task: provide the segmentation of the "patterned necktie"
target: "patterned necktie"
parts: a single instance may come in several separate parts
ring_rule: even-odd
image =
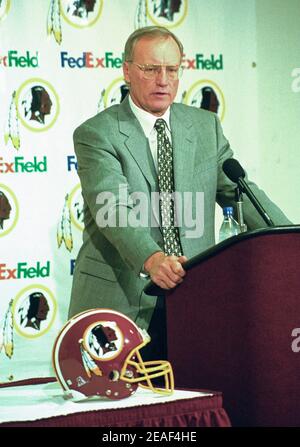
[[[173,166],[173,152],[172,147],[166,132],[166,122],[162,119],[157,119],[154,126],[157,132],[157,148],[158,170],[159,196],[159,202],[164,248],[165,255],[171,255],[182,256],[182,251],[178,228],[174,226],[174,202],[173,197],[174,189]]]

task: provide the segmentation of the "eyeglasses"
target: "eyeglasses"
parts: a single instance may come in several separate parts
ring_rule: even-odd
[[[182,66],[176,65],[172,66],[170,65],[166,65],[144,64],[138,64],[134,62],[130,61],[126,61],[132,64],[137,66],[143,73],[144,78],[150,80],[154,79],[158,74],[160,74],[162,69],[164,68],[166,69],[166,73],[168,80],[172,80],[173,81],[177,80],[182,76],[183,68]]]

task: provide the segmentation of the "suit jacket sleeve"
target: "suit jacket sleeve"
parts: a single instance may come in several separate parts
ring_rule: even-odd
[[[229,143],[223,134],[219,120],[216,115],[216,129],[218,144],[218,171],[217,202],[221,207],[228,206],[233,206],[235,210],[235,192],[236,184],[230,181],[223,171],[222,166],[225,160],[233,156],[233,152],[230,147]],[[275,225],[290,225],[292,223],[285,215],[268,197],[255,183],[248,179],[247,174],[245,179],[255,195],[265,209],[268,214],[273,221]],[[243,194],[243,212],[245,221],[249,230],[253,230],[258,228],[262,228],[267,226],[265,222],[259,214],[251,202],[245,194]]]
[[[144,227],[122,226],[118,226],[119,218],[120,214],[128,216],[128,214],[132,208],[128,200],[128,195],[130,195],[130,189],[126,178],[123,173],[117,150],[110,142],[107,131],[103,134],[86,122],[75,130],[74,135],[74,143],[78,166],[78,174],[81,180],[82,194],[86,205],[89,209],[90,213],[92,219],[99,223],[99,213],[104,205],[110,211],[112,222],[115,221],[117,225],[102,227],[98,223],[98,228],[103,234],[118,251],[121,257],[129,267],[139,274],[145,260],[153,253],[161,250],[160,246],[151,237],[149,229]],[[99,193],[111,194],[112,201],[109,207],[104,203],[99,203]],[[120,194],[120,184],[121,188],[124,194]],[[88,227],[88,221],[84,223]]]

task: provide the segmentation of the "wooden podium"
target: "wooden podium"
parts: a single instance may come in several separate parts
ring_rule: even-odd
[[[264,229],[241,234],[225,241],[188,261],[185,265],[187,274],[182,284],[166,294],[169,358],[174,370],[176,387],[211,389],[223,391],[224,406],[234,426],[300,426],[300,353],[292,349],[298,342],[292,335],[293,330],[300,327],[300,226],[289,226]],[[163,290],[151,283],[145,289],[146,293],[153,295]]]

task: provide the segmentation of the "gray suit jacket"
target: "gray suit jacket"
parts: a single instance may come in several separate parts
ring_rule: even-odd
[[[148,142],[138,121],[130,109],[128,98],[120,104],[110,107],[84,123],[75,130],[74,137],[75,148],[84,201],[84,223],[83,244],[79,252],[75,267],[69,316],[90,308],[101,307],[115,309],[136,320],[138,325],[147,328],[157,299],[141,293],[146,283],[138,276],[144,262],[154,251],[161,251],[163,246],[162,236],[159,226],[136,227],[132,226],[99,228],[96,221],[104,209],[111,211],[117,222],[120,215],[124,216],[131,212],[130,206],[125,199],[127,186],[129,194],[136,192],[143,193],[150,203],[151,194],[158,191],[157,175]],[[190,229],[183,220],[180,227],[180,236],[184,254],[189,258],[215,244],[214,233],[215,201],[222,206],[234,205],[234,186],[222,171],[223,161],[233,155],[228,142],[224,136],[217,116],[210,112],[180,104],[172,104],[170,118],[174,159],[174,176],[176,192],[204,192],[204,208],[201,213],[201,219],[204,215],[204,230],[202,236],[195,238],[188,237]],[[251,187],[277,226],[291,223],[282,213],[257,186],[250,182]],[[249,229],[264,227],[265,223],[248,200],[244,197],[244,209],[245,219]],[[109,204],[101,204],[101,196],[97,195],[106,191],[113,193],[116,200]],[[157,221],[157,209],[152,214],[149,210],[149,220]],[[195,212],[195,200],[190,207]]]

